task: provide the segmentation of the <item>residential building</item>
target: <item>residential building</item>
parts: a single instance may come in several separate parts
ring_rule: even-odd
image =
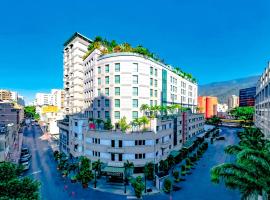
[[[0,102],[0,124],[8,125],[9,124],[14,123],[18,130],[20,124],[24,118],[24,113],[23,108],[15,103],[7,102]]]
[[[12,99],[11,95],[12,97],[12,95],[10,91],[8,90],[6,90],[0,89],[0,100],[3,101],[11,101]]]
[[[190,112],[183,112],[177,117],[169,117],[152,119],[147,131],[141,132],[136,129],[127,133],[123,133],[119,129],[111,131],[92,129],[87,118],[79,116],[70,116],[66,119],[58,122],[60,130],[60,150],[70,156],[75,157],[86,156],[93,161],[100,159],[104,163],[110,166],[122,166],[127,160],[134,163],[136,169],[144,166],[148,162],[158,163],[161,160],[165,159],[172,151],[181,149],[188,141],[192,141],[199,134],[204,133],[204,119],[203,114],[193,114]]]
[[[221,118],[226,118],[227,116],[228,109],[228,105],[226,104],[217,104],[217,116]]]
[[[217,115],[217,111],[218,101],[217,97],[209,96],[199,96],[198,99],[198,105],[199,111],[200,113],[204,113],[205,118],[210,118],[215,115]]]
[[[256,91],[255,111],[255,125],[260,128],[267,138],[270,139],[270,65],[268,62],[268,65],[258,81]]]
[[[62,111],[58,106],[54,106],[48,105],[50,106],[44,106],[36,107],[36,112],[39,114],[40,118],[40,123],[41,129],[45,132],[49,133],[51,136],[58,137],[59,133],[59,127],[57,126],[57,122],[58,120],[62,120],[64,117],[63,109]]]
[[[92,41],[81,35],[76,33],[64,44],[64,77],[65,99],[65,108],[66,118],[58,121],[58,125],[60,134],[59,149],[63,152],[72,157],[78,157],[84,155],[93,160],[99,159],[109,166],[123,165],[124,161],[128,160],[134,162],[136,167],[141,167],[150,160],[156,163],[160,160],[165,158],[174,150],[178,150],[189,141],[196,137],[199,134],[203,132],[204,118],[202,114],[196,114],[198,86],[194,79],[188,78],[172,67],[140,54],[128,52],[121,52],[105,54],[101,50],[97,49],[87,53],[87,47]],[[167,117],[158,116],[150,121],[150,125],[146,125],[145,130],[139,130],[128,129],[126,134],[120,131],[118,121],[125,116],[128,124],[146,114],[139,108],[144,104],[151,106],[162,106],[178,104],[182,107],[187,108],[185,112],[175,112],[173,116]],[[114,130],[104,130],[104,123],[100,126],[90,121],[98,121],[105,121],[109,118],[114,126]],[[70,59],[77,60],[73,63]]]
[[[234,108],[239,106],[239,97],[235,95],[231,95],[230,97],[229,95],[228,102],[228,110],[232,110]]]
[[[64,90],[57,89],[53,89],[51,90],[52,100],[51,105],[57,106],[60,109],[64,109]]]
[[[17,102],[18,98],[18,93],[14,91],[10,91],[11,95],[11,100],[15,102]]]
[[[36,93],[35,101],[35,105],[38,106],[48,105],[52,105],[52,95],[49,93]]]
[[[125,52],[102,55],[100,51],[96,49],[83,62],[84,68],[84,109],[85,116],[96,119],[99,118],[105,120],[109,117],[114,125],[119,119],[125,116],[129,122],[143,115],[143,112],[139,111],[142,104],[146,104],[151,106],[158,105],[166,105],[177,104],[189,108],[194,112],[197,105],[197,96],[198,88],[197,84],[178,75],[172,67],[168,66],[149,58],[147,58],[139,54]]]
[[[9,161],[11,155],[14,149],[13,144],[16,139],[18,132],[18,131],[13,123],[5,125],[6,124],[0,124],[0,162],[7,161]]]
[[[239,105],[240,107],[249,106],[254,106],[255,104],[256,87],[252,87],[248,88],[240,89],[239,94]]]
[[[66,114],[73,114],[78,113],[82,111],[84,106],[84,70],[83,61],[82,57],[86,54],[88,45],[91,43],[91,40],[82,35],[78,33],[76,33],[64,43],[64,56],[63,54],[64,60],[64,75],[65,105],[64,104]]]

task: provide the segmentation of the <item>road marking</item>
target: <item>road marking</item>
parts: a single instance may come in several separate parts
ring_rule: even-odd
[[[30,174],[31,175],[37,174],[42,172],[40,171],[42,170],[37,170],[39,171],[36,171]]]
[[[135,196],[127,196],[127,199],[137,199],[137,197]]]

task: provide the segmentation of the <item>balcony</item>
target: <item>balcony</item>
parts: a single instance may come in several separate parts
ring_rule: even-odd
[[[123,148],[115,147],[108,147],[107,151],[110,153],[124,153],[124,149]]]

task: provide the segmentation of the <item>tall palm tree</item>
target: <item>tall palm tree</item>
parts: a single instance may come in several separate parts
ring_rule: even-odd
[[[146,125],[149,123],[149,119],[145,116],[143,116],[139,119],[144,126],[144,131],[146,129]]]
[[[138,128],[137,131],[139,131],[141,127],[142,123],[140,119],[139,118],[136,118],[136,120],[135,118],[133,122],[137,125]]]
[[[236,156],[236,163],[224,163],[214,167],[211,171],[211,178],[212,182],[217,183],[223,180],[225,184],[228,188],[235,189],[239,189],[242,195],[243,199],[250,197],[254,195],[256,196],[261,194],[262,192],[266,192],[269,196],[270,194],[270,142],[264,139],[264,136],[258,128],[247,128],[243,132],[238,134],[240,141],[238,145],[232,145],[228,146],[225,150],[226,153]]]
[[[140,108],[140,111],[145,113],[143,114],[146,115],[147,115],[147,111],[149,110],[149,106],[146,104],[142,104]]]
[[[97,174],[96,174],[97,172],[99,177],[101,173],[101,169],[102,163],[99,158],[97,161],[93,162],[92,167],[93,168],[95,172],[94,177],[94,186],[96,189],[97,179]]]

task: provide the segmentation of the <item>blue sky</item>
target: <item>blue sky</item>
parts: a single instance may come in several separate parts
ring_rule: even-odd
[[[25,96],[28,102],[32,98],[34,93],[38,91],[48,91],[52,88],[62,88],[62,52],[63,44],[68,37],[77,31],[91,38],[99,35],[108,39],[115,39],[120,42],[128,42],[134,45],[142,44],[163,58],[169,64],[175,65],[192,74],[199,80],[199,84],[203,84],[216,81],[227,80],[254,75],[261,74],[270,56],[270,1],[264,0],[219,0],[152,0],[138,0],[134,1],[118,0],[109,1],[71,0],[48,0],[44,1],[36,0],[19,0],[1,1],[0,24],[0,70],[1,75],[0,82],[0,88],[17,90]]]

